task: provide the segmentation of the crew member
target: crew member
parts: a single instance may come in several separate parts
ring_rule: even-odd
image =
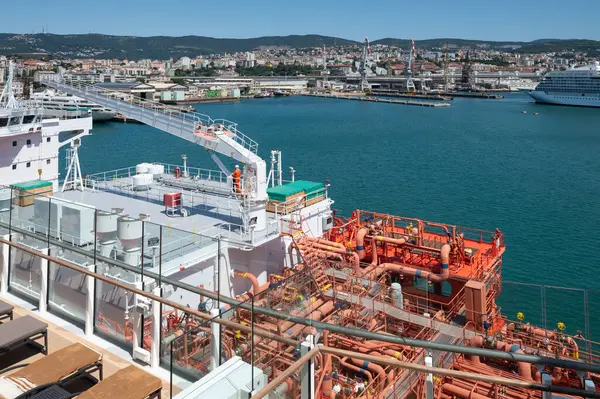
[[[235,169],[232,175],[233,191],[236,193],[241,193],[241,177],[242,173],[240,169],[239,165],[235,165]]]

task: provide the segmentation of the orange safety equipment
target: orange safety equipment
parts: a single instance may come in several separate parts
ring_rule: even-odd
[[[242,173],[240,169],[236,169],[232,174],[233,186],[234,192],[239,193],[241,192],[241,177]]]

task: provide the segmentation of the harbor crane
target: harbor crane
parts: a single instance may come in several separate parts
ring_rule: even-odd
[[[415,46],[414,41],[411,37],[410,41],[410,45],[411,45],[409,53],[408,60],[407,64],[405,68],[404,74],[406,77],[406,88],[407,92],[415,92],[416,88],[413,79],[413,58],[415,51]]]
[[[370,54],[370,45],[369,41],[367,37],[365,37],[365,42],[362,53],[360,63],[360,81],[359,86],[361,91],[367,91],[370,89],[370,85],[367,79],[367,58]]]
[[[448,41],[446,41],[444,47],[444,63],[443,67],[444,77],[444,91],[448,92],[449,88],[449,71],[448,66],[449,68],[448,53]]]

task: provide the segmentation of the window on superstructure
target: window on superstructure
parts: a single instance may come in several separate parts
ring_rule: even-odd
[[[23,119],[23,123],[26,124],[32,123],[34,121],[35,117],[34,115],[25,115]]]
[[[0,127],[6,127],[8,123],[8,118],[0,118]]]
[[[12,119],[11,117],[9,124],[10,126],[17,125],[21,122],[20,121],[21,117],[13,117]]]
[[[49,138],[48,136],[46,139],[46,142],[50,142],[51,140],[50,136]]]
[[[16,147],[17,145],[17,141],[13,141],[12,144],[13,147]]]
[[[17,169],[17,165],[15,164],[13,164],[12,167],[13,170],[16,170]]]
[[[47,163],[49,165],[51,162],[50,158],[49,160],[48,158],[46,161],[46,165]]]
[[[31,163],[29,162],[28,163],[27,161],[26,166],[28,169],[31,165]]]

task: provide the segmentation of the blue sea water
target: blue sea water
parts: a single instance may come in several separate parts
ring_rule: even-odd
[[[455,99],[450,108],[432,108],[303,97],[246,100],[239,103],[197,105],[198,112],[238,122],[243,132],[259,142],[259,154],[267,160],[271,149],[282,149],[285,171],[289,165],[296,169],[298,178],[319,181],[329,180],[336,208],[347,215],[356,208],[492,230],[498,228],[505,232],[507,249],[503,265],[504,288],[500,303],[505,314],[514,319],[517,311],[525,313],[526,320],[540,324],[544,321],[552,329],[558,321],[564,321],[571,332],[585,327],[583,291],[552,288],[559,286],[589,289],[587,301],[593,336],[598,340],[600,299],[599,263],[600,179],[600,110],[594,109],[534,105],[526,94],[510,94],[501,100]],[[202,148],[143,125],[108,123],[95,125],[92,136],[84,139],[80,154],[84,174],[119,168],[152,161],[180,163],[180,155],[186,152],[190,165],[218,169]],[[520,286],[507,281],[549,286]]]

